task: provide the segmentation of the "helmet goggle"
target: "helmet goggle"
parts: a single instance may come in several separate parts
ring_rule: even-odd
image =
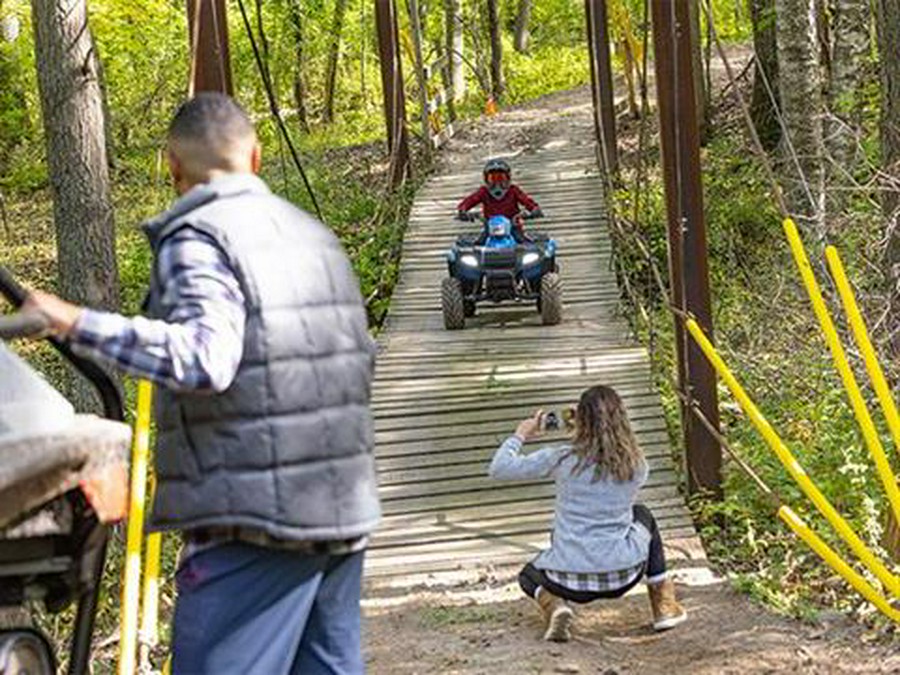
[[[508,172],[501,170],[491,170],[485,173],[485,182],[489,184],[499,184],[508,183],[510,179],[510,176]]]

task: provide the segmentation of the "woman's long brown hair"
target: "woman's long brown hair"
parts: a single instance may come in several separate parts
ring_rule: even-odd
[[[572,454],[579,459],[572,473],[578,473],[593,466],[594,481],[609,476],[619,481],[632,481],[635,472],[644,461],[643,453],[634,435],[622,400],[612,388],[598,385],[584,391],[576,408],[574,422],[575,428],[572,443]]]

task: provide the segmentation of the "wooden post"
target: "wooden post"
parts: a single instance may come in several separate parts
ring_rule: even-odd
[[[232,75],[230,61],[226,0],[187,0],[188,25],[191,50],[191,69],[189,83],[189,97],[200,91],[214,91],[233,95]]]
[[[387,127],[388,146],[391,158],[390,179],[393,187],[401,185],[409,173],[408,133],[405,115],[405,98],[400,57],[396,10],[394,0],[375,0],[375,14],[379,46],[385,115]]]
[[[618,171],[617,137],[616,132],[613,89],[609,43],[608,22],[606,0],[585,0],[586,29],[588,41],[596,138],[600,149],[600,156],[604,171],[612,178]]]
[[[423,144],[426,159],[430,161],[432,146],[432,142],[429,118],[427,82],[425,72],[425,66],[422,54],[422,30],[417,0],[408,0],[408,4],[415,58],[416,78],[419,91],[419,98],[421,109],[420,115],[421,119]]]
[[[673,302],[680,309],[694,316],[711,340],[712,328],[700,162],[699,130],[691,42],[690,14],[687,0],[651,0],[662,157],[668,217],[670,281]],[[721,451],[715,438],[693,415],[684,403],[681,410],[685,449],[686,470],[689,494],[706,493],[721,499]],[[717,429],[719,425],[715,373],[697,345],[688,339],[680,317],[675,318],[675,329],[680,387]]]

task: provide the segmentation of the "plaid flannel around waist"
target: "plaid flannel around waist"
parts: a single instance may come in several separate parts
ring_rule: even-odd
[[[186,545],[182,555],[185,558],[215,546],[230,543],[242,543],[271,549],[296,552],[308,555],[345,555],[363,550],[368,546],[368,535],[344,540],[287,540],[274,537],[261,530],[238,526],[218,526],[193,529],[183,533]]]
[[[544,570],[545,575],[553,582],[570,590],[590,592],[603,592],[617,590],[632,583],[644,572],[644,562],[635,566],[621,570],[598,573],[583,573],[563,572],[551,570]]]

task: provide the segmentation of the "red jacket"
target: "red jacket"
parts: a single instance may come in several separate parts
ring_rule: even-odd
[[[537,203],[516,185],[511,185],[503,198],[499,200],[493,198],[490,194],[487,187],[483,186],[460,202],[457,207],[457,211],[467,211],[481,203],[484,217],[489,218],[496,215],[501,215],[513,219],[520,211],[520,205],[530,212],[539,208]]]

